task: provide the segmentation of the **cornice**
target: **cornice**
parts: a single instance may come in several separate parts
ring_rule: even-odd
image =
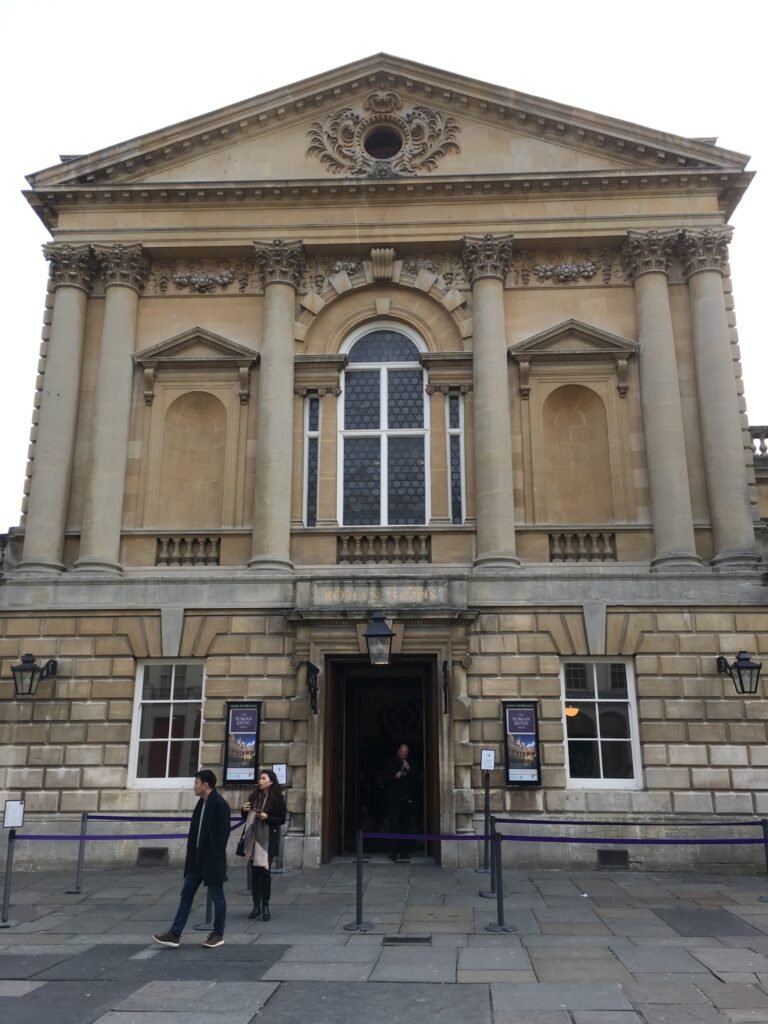
[[[124,184],[118,186],[100,185],[63,185],[23,193],[48,229],[55,229],[60,209],[109,207],[113,208],[155,206],[190,208],[203,204],[216,206],[250,204],[283,206],[287,203],[316,204],[365,203],[489,199],[558,197],[571,195],[672,194],[715,193],[720,211],[728,219],[753,177],[753,173],[735,169],[708,171],[663,170],[654,172],[614,170],[556,174],[495,174],[387,179],[346,180],[335,178],[236,182]]]

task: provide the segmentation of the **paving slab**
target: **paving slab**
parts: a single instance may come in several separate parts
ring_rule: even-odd
[[[518,946],[510,948],[495,947],[489,948],[475,947],[459,949],[458,956],[458,968],[465,970],[531,970],[531,961],[526,951]]]
[[[618,984],[612,984],[508,983],[491,984],[491,996],[495,1014],[497,1009],[537,1010],[589,1010],[612,1009],[631,1010],[632,1006]]]
[[[630,983],[634,981],[632,974],[617,960],[609,954],[601,958],[590,958],[562,960],[531,953],[531,960],[538,982],[558,982],[562,983],[573,982],[581,983],[602,982]]]
[[[753,985],[745,984],[734,984],[722,983],[712,978],[704,978],[697,982],[697,986],[718,1009],[768,1008],[768,995],[763,989]]]
[[[698,947],[691,952],[693,956],[712,971],[717,973],[726,972],[736,973],[755,972],[768,972],[768,959],[765,955],[746,949]]]
[[[277,983],[253,982],[245,979],[237,983],[225,983],[208,980],[188,979],[175,982],[152,982],[142,986],[114,1006],[115,1011],[158,1011],[224,1014],[232,1014],[234,1019],[238,1019],[238,1015],[249,1009],[252,1016],[277,989]]]
[[[491,1024],[490,1003],[486,993],[480,999],[477,985],[451,985],[382,983],[370,981],[363,988],[357,983],[328,983],[319,988],[317,984],[305,981],[284,983],[270,1000],[265,1018],[269,1024],[296,1024],[299,1020],[314,1024],[337,1024],[346,1020],[364,1019],[366,1024],[390,1024],[397,1020],[438,1021],[442,1024]],[[501,1024],[498,1015],[494,1024]],[[567,1016],[562,1020],[567,1024]]]
[[[708,969],[700,961],[684,949],[675,947],[655,948],[638,947],[634,948],[621,947],[616,949],[616,956],[631,973],[699,973],[708,974]]]
[[[374,966],[374,960],[364,963],[323,963],[289,962],[281,961],[269,968],[262,976],[263,981],[287,981],[346,982],[365,982],[371,973]],[[358,999],[368,999],[362,992],[358,994]]]
[[[43,985],[45,982],[39,982],[15,980],[0,980],[0,1000],[6,998],[18,998],[26,995]]]
[[[20,998],[3,999],[0,1003],[0,1020],[5,1024],[26,1024],[53,1019],[58,1024],[88,1024],[110,1010],[113,1005],[128,996],[135,986],[131,985],[91,981],[49,982],[44,984]]]
[[[651,980],[635,981],[624,985],[624,990],[633,1004],[656,1004],[690,1006],[694,1005],[711,1006],[712,1004],[697,986],[687,981],[662,981],[655,978]]]
[[[670,909],[660,907],[655,910],[656,915],[680,935],[717,936],[733,935],[738,936],[758,936],[760,932],[733,914],[725,910],[714,910],[694,909],[690,910]]]
[[[701,1005],[663,1005],[637,1004],[637,1010],[646,1024],[731,1024],[728,1017],[714,1008]]]

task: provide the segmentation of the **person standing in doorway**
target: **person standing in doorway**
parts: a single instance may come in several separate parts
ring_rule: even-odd
[[[256,788],[242,807],[242,814],[246,820],[245,835],[246,861],[250,866],[251,887],[253,908],[248,916],[251,920],[260,918],[267,923],[271,917],[270,905],[271,889],[271,864],[279,852],[280,830],[286,819],[286,807],[280,784],[274,771],[263,769],[259,775]]]
[[[193,812],[188,835],[183,884],[179,904],[173,923],[167,932],[152,935],[154,942],[167,947],[178,948],[196,893],[201,883],[206,885],[214,907],[213,930],[202,944],[206,948],[214,948],[223,945],[226,914],[226,903],[222,886],[226,879],[226,847],[230,832],[231,809],[226,801],[216,790],[216,775],[205,768],[196,774],[194,780],[194,792],[199,798]]]
[[[395,833],[407,835],[413,832],[418,798],[418,773],[410,758],[410,751],[408,745],[404,743],[399,746],[396,754],[386,762],[383,771],[388,803],[390,830]],[[406,861],[410,859],[411,841],[407,839],[397,839],[392,841],[392,847],[389,857],[392,861]]]

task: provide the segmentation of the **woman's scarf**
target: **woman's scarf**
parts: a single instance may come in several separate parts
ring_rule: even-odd
[[[264,811],[268,797],[268,793],[264,793],[261,797],[259,806],[247,813],[245,828],[246,861],[252,860],[255,867],[260,867],[268,870],[269,866],[268,846],[269,842],[269,824],[257,816]]]

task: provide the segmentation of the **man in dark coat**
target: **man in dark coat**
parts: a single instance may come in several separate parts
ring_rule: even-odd
[[[179,905],[173,923],[168,931],[151,936],[155,942],[167,947],[178,948],[183,930],[187,922],[195,894],[202,882],[206,885],[214,907],[213,931],[202,944],[205,948],[214,948],[224,944],[223,936],[226,916],[226,903],[222,886],[226,878],[226,847],[230,832],[231,808],[216,790],[216,776],[211,770],[201,770],[194,778],[194,792],[199,798],[192,815],[188,837],[183,883]]]
[[[386,789],[391,832],[409,835],[413,830],[419,794],[419,782],[418,771],[410,760],[410,752],[407,744],[400,744],[396,754],[384,764],[383,777]],[[406,861],[410,859],[411,841],[406,839],[392,840],[392,849],[389,856],[392,861],[402,860]]]

